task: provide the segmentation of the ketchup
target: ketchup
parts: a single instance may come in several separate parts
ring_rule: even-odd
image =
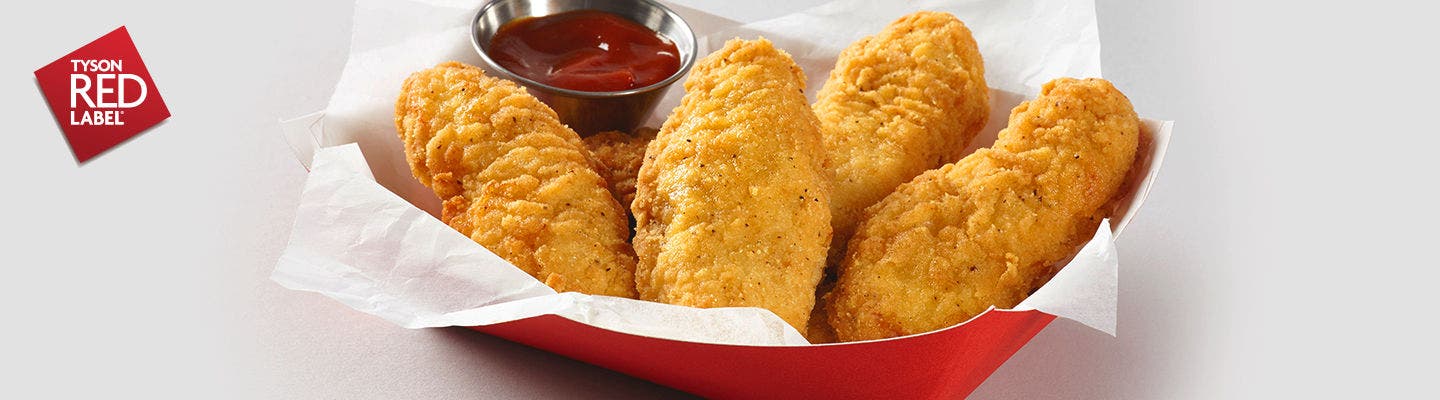
[[[680,63],[676,46],[668,39],[654,31],[618,15],[596,10],[578,10],[541,17],[522,18],[505,24],[494,35],[487,52],[499,65],[516,74],[547,85],[574,90],[596,92],[619,91],[643,87],[660,82],[678,71]]]

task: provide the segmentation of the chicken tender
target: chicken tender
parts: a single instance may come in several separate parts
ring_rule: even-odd
[[[555,112],[511,82],[486,76],[478,68],[450,61],[411,75],[405,82],[396,105],[396,123],[413,175],[443,199],[442,221],[558,291],[574,291],[591,294],[634,297],[634,256],[628,242],[626,214],[610,193],[593,160],[576,133],[559,122]]]
[[[648,148],[636,185],[636,195],[632,208],[637,224],[634,242],[638,258],[636,280],[641,299],[702,308],[748,306],[767,308],[801,332],[805,331],[830,240],[829,183],[818,123],[803,94],[805,76],[789,55],[763,39],[750,41],[734,39],[718,51],[697,62],[685,84],[686,94]]]
[[[634,198],[636,177],[644,158],[646,147],[658,131],[652,128],[640,128],[632,135],[617,131],[602,132],[582,139],[595,158],[608,172],[607,180],[612,193],[627,211]]]
[[[1071,256],[1091,236],[1104,216],[1103,206],[1116,195],[1137,153],[1140,123],[1128,99],[1106,80],[1061,78],[1045,84],[1038,98],[1018,105],[1009,115],[1009,124],[992,148],[979,150],[957,162],[921,174],[870,209],[849,244],[836,288],[827,298],[828,317],[841,341],[876,339],[926,332],[963,322],[991,307],[1012,308],[1053,275],[1055,264]]]
[[[821,123],[834,180],[831,208],[834,235],[830,261],[837,264],[847,242],[859,221],[863,211],[920,173],[960,159],[964,150],[988,120],[990,106],[982,59],[970,30],[960,20],[948,13],[922,11],[897,19],[877,35],[858,40],[842,52],[813,107]]]

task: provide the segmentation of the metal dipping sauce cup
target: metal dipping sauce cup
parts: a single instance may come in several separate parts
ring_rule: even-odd
[[[588,0],[495,0],[483,6],[472,21],[471,42],[490,71],[502,78],[517,82],[557,112],[561,121],[583,136],[605,131],[616,130],[632,133],[642,124],[654,109],[668,87],[689,71],[695,61],[696,39],[693,31],[679,15],[659,3],[649,0],[600,1]],[[540,17],[574,10],[596,10],[608,12],[627,18],[656,32],[671,40],[676,45],[681,66],[674,74],[659,82],[648,86],[621,91],[595,92],[574,90],[547,85],[524,77],[507,70],[492,59],[487,52],[494,34],[506,23],[525,17]]]

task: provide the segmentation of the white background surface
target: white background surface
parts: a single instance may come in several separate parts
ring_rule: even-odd
[[[461,330],[404,330],[316,295],[284,290],[266,279],[288,231],[304,173],[279,134],[277,119],[322,108],[343,63],[349,35],[350,2],[143,2],[76,4],[51,1],[12,6],[0,16],[0,98],[6,123],[0,149],[0,268],[2,398],[428,398],[567,397],[636,398],[679,396],[675,391],[497,339]],[[1142,115],[1178,121],[1163,173],[1142,212],[1118,242],[1122,255],[1119,337],[1113,338],[1061,320],[1046,329],[978,390],[975,398],[1433,397],[1434,360],[1440,355],[1433,315],[1437,233],[1437,93],[1434,12],[1385,2],[1330,4],[1237,1],[1153,2],[1100,0],[1098,6],[1106,75],[1128,94]],[[168,122],[78,168],[34,82],[33,70],[121,25],[127,25],[173,115]],[[734,2],[736,16],[780,15],[805,5],[751,0]]]

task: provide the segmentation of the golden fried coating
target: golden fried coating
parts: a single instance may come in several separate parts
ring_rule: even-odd
[[[813,107],[821,123],[830,162],[835,173],[831,207],[834,236],[830,262],[837,263],[865,208],[881,200],[898,186],[926,171],[960,159],[969,143],[986,124],[990,107],[982,59],[969,28],[949,13],[922,11],[898,19],[876,35],[858,40],[842,52]]]
[[[979,150],[957,162],[922,174],[868,210],[839,269],[839,283],[827,297],[828,315],[840,341],[876,339],[930,331],[963,322],[993,306],[1001,308],[1013,307],[1052,275],[1054,264],[1071,256],[1090,237],[1103,217],[1102,206],[1116,194],[1138,151],[1139,121],[1128,99],[1106,80],[1061,78],[1045,84],[1038,98],[1018,105],[1010,114],[1009,123],[992,148]]]
[[[626,213],[612,196],[577,134],[559,122],[555,112],[511,82],[486,76],[478,68],[453,61],[412,74],[405,82],[396,105],[396,125],[414,175],[443,199],[442,221],[558,291],[573,291],[634,298],[634,255],[629,245]]]
[[[812,344],[834,343],[838,341],[835,332],[828,319],[824,300],[824,296],[830,292],[835,284],[833,274],[827,274],[822,279],[816,290],[816,303],[812,310],[806,331],[804,333],[805,338]]]
[[[763,39],[750,41],[735,39],[696,64],[685,84],[686,94],[648,148],[636,185],[636,196],[632,208],[637,222],[635,246],[638,257],[636,280],[641,299],[697,307],[755,306],[769,309],[801,332],[805,332],[830,237],[829,184],[818,123],[803,94],[805,76],[789,55]]]
[[[635,180],[644,158],[646,148],[658,131],[652,128],[640,128],[632,135],[617,131],[602,132],[582,139],[589,150],[597,161],[608,170],[608,181],[611,192],[626,210],[634,200]]]

